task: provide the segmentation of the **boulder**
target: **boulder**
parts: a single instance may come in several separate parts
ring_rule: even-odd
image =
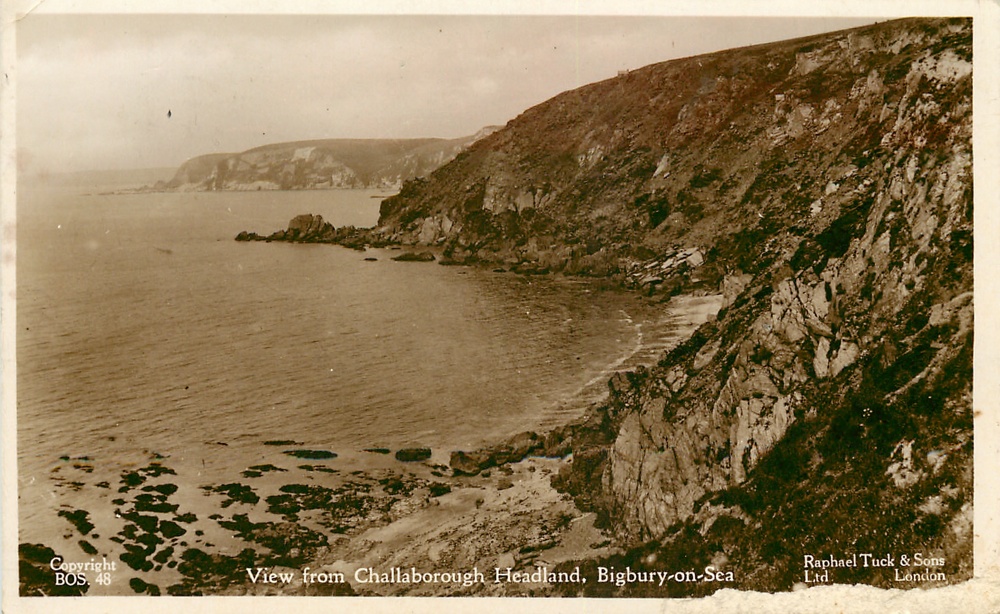
[[[285,234],[286,240],[299,241],[322,241],[333,240],[336,234],[336,229],[330,224],[324,221],[322,215],[302,214],[294,217],[289,223]]]
[[[406,448],[398,450],[395,454],[395,458],[400,461],[405,462],[415,462],[427,460],[431,457],[431,449],[427,448]]]
[[[509,457],[512,459],[507,462],[516,462],[522,459],[529,454],[544,447],[544,441],[536,433],[528,431],[520,433],[509,440],[505,445],[509,450]]]
[[[572,452],[572,430],[568,427],[563,427],[552,431],[546,434],[541,454],[548,457],[564,457]]]
[[[491,455],[483,451],[466,452],[460,451],[452,452],[449,463],[455,474],[476,475],[483,469],[491,466]]]
[[[393,261],[410,262],[430,262],[435,260],[435,256],[429,252],[407,252],[392,258]]]
[[[508,463],[518,462],[533,452],[546,449],[545,440],[537,434],[529,431],[518,434],[500,445],[490,448],[485,448],[471,452],[458,451],[452,453],[449,465],[456,474],[474,475],[483,470]]]

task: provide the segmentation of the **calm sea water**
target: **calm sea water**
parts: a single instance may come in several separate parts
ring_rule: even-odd
[[[673,315],[627,294],[597,290],[590,282],[545,277],[529,278],[467,268],[390,261],[393,251],[373,250],[363,253],[329,245],[238,243],[232,239],[241,229],[265,233],[284,227],[296,213],[315,212],[335,224],[373,225],[380,200],[366,191],[269,192],[112,195],[72,188],[25,189],[20,192],[18,229],[17,338],[18,448],[22,535],[42,539],[62,495],[51,483],[61,457],[85,456],[110,474],[159,454],[196,468],[200,480],[237,472],[256,460],[262,441],[280,439],[340,452],[374,447],[430,446],[441,461],[451,450],[466,449],[528,429],[555,425],[586,408],[613,370],[647,360],[676,338]]]

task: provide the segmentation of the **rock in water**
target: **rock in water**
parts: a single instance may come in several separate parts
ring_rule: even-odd
[[[484,468],[491,466],[489,462],[490,456],[489,452],[480,452],[482,451],[470,452],[456,451],[451,454],[449,465],[456,474],[472,475],[476,475]]]
[[[427,448],[406,448],[398,450],[395,454],[395,458],[400,461],[405,462],[414,462],[428,460],[431,456],[431,449]]]
[[[289,223],[287,230],[285,232],[285,239],[293,241],[313,242],[330,241],[334,239],[336,232],[335,228],[330,224],[324,221],[321,215],[303,214],[294,217]]]
[[[435,256],[429,252],[407,252],[391,259],[395,261],[408,262],[430,262],[435,260]]]
[[[516,435],[507,441],[496,446],[484,448],[471,452],[459,451],[453,452],[450,458],[450,466],[456,474],[475,475],[481,471],[495,466],[518,462],[524,459],[529,454],[543,450],[545,446],[544,440],[534,432],[527,431]]]

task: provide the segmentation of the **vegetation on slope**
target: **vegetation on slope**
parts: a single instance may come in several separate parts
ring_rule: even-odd
[[[971,575],[972,463],[972,303],[971,20],[914,19],[658,64],[564,94],[532,108],[425,179],[406,183],[399,195],[383,203],[379,232],[393,241],[441,245],[452,260],[499,262],[575,274],[620,275],[654,296],[696,290],[725,293],[727,305],[716,319],[656,366],[613,378],[608,403],[571,430],[574,464],[556,483],[594,511],[630,550],[603,563],[636,569],[700,569],[711,564],[734,571],[737,587],[783,590],[805,580],[804,557],[892,556],[895,567],[838,570],[831,580],[901,587],[958,581]],[[900,580],[897,575],[928,570],[899,567],[901,555],[940,558],[939,576]],[[660,589],[595,584],[584,587],[586,594],[662,594]],[[721,586],[694,583],[669,591],[695,595]],[[676,267],[676,253],[704,255]]]

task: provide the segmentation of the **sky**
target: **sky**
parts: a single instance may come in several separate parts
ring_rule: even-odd
[[[473,134],[484,126],[505,124],[524,110],[567,90],[615,76],[617,71],[718,50],[836,30],[871,23],[876,18],[710,18],[635,16],[287,15],[60,15],[31,13],[17,22],[16,136],[20,169],[30,172],[65,172],[87,170],[176,167],[191,157],[212,152],[238,152],[260,145],[301,139],[455,137]]]

